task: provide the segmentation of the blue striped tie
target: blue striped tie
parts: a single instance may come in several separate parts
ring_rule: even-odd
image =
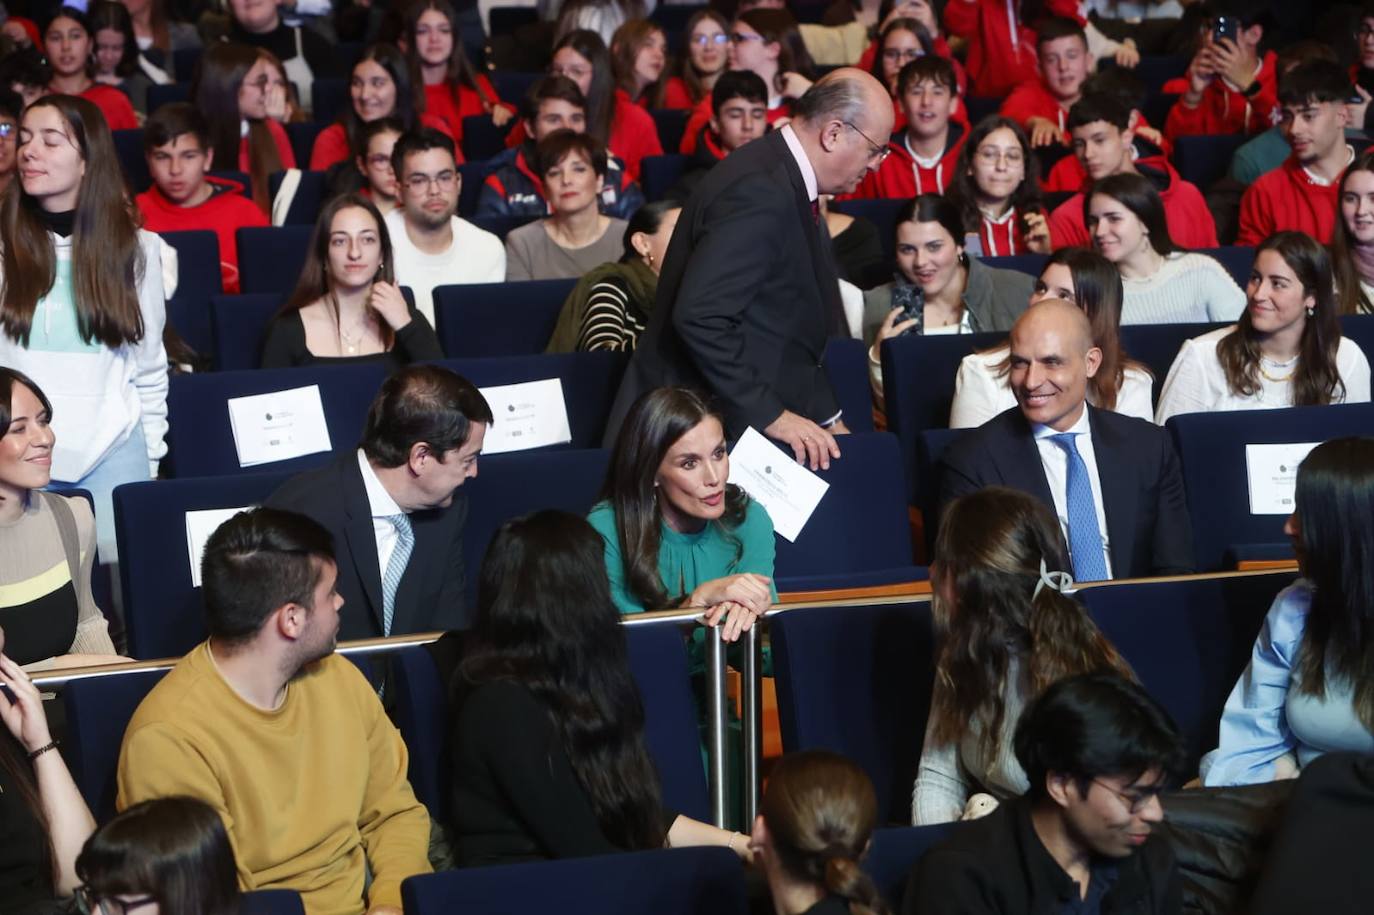
[[[1065,451],[1067,458],[1067,472],[1066,495],[1068,522],[1068,536],[1075,581],[1089,581],[1108,579],[1106,563],[1091,482],[1086,465],[1076,446],[1074,433],[1062,433],[1050,437],[1053,442]]]
[[[391,633],[396,593],[411,554],[414,543],[414,537],[412,527],[407,515],[403,513],[386,517],[396,529],[397,540],[388,562],[383,579],[383,635],[388,637]]]

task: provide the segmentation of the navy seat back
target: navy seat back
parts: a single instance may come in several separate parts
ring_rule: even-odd
[[[253,370],[258,367],[260,350],[266,328],[286,298],[280,293],[259,293],[247,295],[218,295],[211,298],[210,309],[213,331],[213,366],[221,371]]]
[[[492,158],[504,151],[509,125],[505,128],[498,128],[488,114],[466,116],[462,120],[462,152],[464,159],[470,162],[479,162]]]
[[[1341,317],[1342,334],[1350,339],[1358,345],[1367,358],[1374,354],[1374,315],[1346,315]]]
[[[919,436],[916,462],[918,485],[915,505],[922,511],[924,522],[923,528],[928,556],[932,556],[939,523],[938,510],[939,491],[943,470],[941,463],[943,454],[954,441],[970,430],[964,429],[932,429],[923,431]]]
[[[121,584],[129,656],[143,660],[180,656],[206,637],[200,591],[192,585],[191,561],[188,552],[185,516],[188,511],[243,507],[261,503],[289,475],[269,472],[207,479],[145,481],[117,486],[113,496],[116,536],[120,550]]]
[[[1228,550],[1244,544],[1281,543],[1287,539],[1282,531],[1285,515],[1250,513],[1246,444],[1317,442],[1343,436],[1369,434],[1374,427],[1374,404],[1349,404],[1232,412],[1186,414],[1173,417],[1167,423],[1182,464],[1197,569],[1203,571],[1228,568]]]
[[[948,836],[955,824],[948,823],[927,826],[882,828],[874,831],[869,849],[861,864],[894,912],[901,910],[909,875],[914,867],[929,848]]]
[[[844,422],[851,432],[858,433],[874,431],[872,401],[867,350],[862,341],[851,338],[832,338],[827,341],[824,357],[824,361],[827,377],[843,412]]]
[[[649,112],[654,122],[662,149],[666,152],[675,152],[680,148],[687,123],[691,114],[690,110],[676,109],[654,109]]]
[[[295,891],[283,889],[273,889],[243,893],[240,898],[240,915],[305,915],[305,909],[300,895]]]
[[[190,101],[190,93],[191,83],[189,79],[183,78],[178,73],[179,82],[164,85],[156,84],[148,86],[146,100],[147,112],[152,113],[165,104]]]
[[[1012,255],[993,257],[980,257],[981,262],[990,267],[1018,271],[1038,278],[1043,270],[1048,259],[1047,255],[1031,253],[1030,254]]]
[[[1167,374],[1184,342],[1223,326],[1222,324],[1194,323],[1156,324],[1125,325],[1120,328],[1120,341],[1125,354],[1148,367],[1153,375],[1152,403],[1157,403],[1159,393]]]
[[[546,75],[541,72],[525,72],[498,69],[487,74],[499,98],[516,106],[524,99],[532,86]],[[538,16],[531,17],[527,8],[493,8],[491,19],[491,34],[513,34],[514,29],[520,25],[532,23]],[[506,17],[516,18],[517,22],[498,28],[498,20]]]
[[[193,350],[204,355],[210,354],[213,346],[210,309],[210,299],[223,291],[218,239],[214,231],[204,230],[161,232],[162,239],[177,251],[178,275],[176,292],[167,300],[167,317],[170,325]]]
[[[326,126],[335,122],[346,107],[351,106],[349,80],[344,78],[321,78],[313,80],[311,91],[311,101],[312,105],[311,120]]]
[[[1243,291],[1247,286],[1255,255],[1255,248],[1246,246],[1228,246],[1219,248],[1199,249],[1196,253],[1205,254],[1213,257],[1220,262]]]
[[[74,780],[97,822],[104,822],[114,815],[117,792],[116,774],[118,758],[125,728],[141,701],[167,671],[134,671],[112,676],[72,679],[62,690],[68,733],[63,755],[67,760]]]
[[[1158,92],[1148,95],[1140,109],[1141,113],[1149,124],[1161,130],[1166,122],[1170,111],[1179,98],[1178,94]]]
[[[292,151],[298,167],[304,169],[308,166],[315,139],[318,135],[329,123],[316,120],[284,124],[291,145]]]
[[[240,467],[226,402],[232,398],[318,385],[332,451],[353,446],[360,436],[367,410],[387,372],[380,363],[369,364],[172,375],[168,392],[170,465],[176,477],[217,476],[264,470],[292,472],[329,462],[332,453],[322,452],[251,468]]]
[[[678,181],[686,169],[689,162],[689,157],[681,154],[669,153],[664,155],[644,157],[640,163],[640,181],[646,202],[652,202],[662,200]]]
[[[314,225],[325,198],[326,182],[326,172],[305,170],[300,172],[300,179],[284,220],[284,225]],[[275,172],[269,178],[269,197],[275,201],[286,172]]]
[[[458,216],[470,220],[476,211],[483,185],[490,171],[487,163],[469,161],[459,165],[458,169],[461,179],[461,183],[458,207]]]
[[[817,474],[831,485],[794,544],[776,536],[775,582],[779,591],[872,585],[926,578],[925,570],[917,571],[913,564],[900,451],[895,437],[885,432],[839,436],[842,457]]]
[[[508,216],[488,216],[474,217],[470,220],[474,225],[483,230],[495,235],[504,242],[508,234],[515,229],[531,222],[538,217],[526,215],[510,215]]]
[[[451,358],[541,354],[548,344],[564,302],[575,284],[571,278],[517,282],[439,286],[433,290],[436,330],[445,353]]]
[[[527,915],[534,912],[558,912],[562,915],[698,915],[744,915],[747,911],[744,870],[734,852],[721,847],[690,847],[455,870],[408,878],[402,885],[403,908],[408,915],[448,915],[455,912],[480,912],[486,915]]]
[[[1108,585],[1084,589],[1079,595],[1103,633],[1122,654],[1149,693],[1170,713],[1180,730],[1188,753],[1188,772],[1194,772],[1201,755],[1217,746],[1218,727],[1224,703],[1249,661],[1255,639],[1275,595],[1295,579],[1293,571],[1255,575]]]
[[[770,625],[783,751],[823,748],[841,753],[862,766],[872,779],[877,795],[880,823],[909,823],[912,791],[923,742],[933,680],[934,646],[929,602],[799,609],[776,615]]]
[[[392,669],[396,700],[393,717],[406,746],[408,757],[408,779],[417,797],[436,821],[447,823],[449,819],[446,801],[445,779],[447,775],[449,714],[446,685],[442,680],[432,656],[424,646],[410,646],[392,654]]]
[[[877,198],[835,201],[830,205],[835,211],[845,213],[854,217],[868,220],[876,228],[882,247],[886,263],[895,263],[895,234],[898,212],[910,201],[905,199],[884,199]]]
[[[490,358],[444,360],[444,364],[479,387],[486,387],[557,378],[561,381],[572,437],[572,442],[557,448],[599,448],[608,416],[629,359],[629,353],[585,352]]]
[[[987,97],[971,96],[964,99],[970,124],[975,125],[988,116],[997,114],[1004,99],[996,97]]]
[[[1204,193],[1213,184],[1228,173],[1231,160],[1235,153],[1250,137],[1242,133],[1231,134],[1180,136],[1174,140],[1173,160],[1181,178],[1195,185]]]
[[[246,227],[237,229],[236,236],[239,262],[241,292],[246,293],[289,293],[295,286],[305,262],[313,225],[285,225],[278,227]]]

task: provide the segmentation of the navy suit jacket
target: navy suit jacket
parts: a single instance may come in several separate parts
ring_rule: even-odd
[[[285,482],[265,502],[270,507],[298,512],[316,520],[332,534],[338,569],[337,591],[342,597],[340,640],[382,637],[383,633],[382,578],[370,508],[355,448],[349,448],[321,468],[302,473]],[[468,623],[464,600],[465,576],[461,535],[467,512],[467,501],[460,489],[448,508],[412,512],[410,516],[415,544],[396,593],[391,635],[466,628]]]
[[[1168,433],[1151,422],[1088,406],[1089,420],[1099,477],[1101,481],[1113,574],[1117,578],[1183,574],[1195,571],[1191,532],[1180,465]],[[1036,496],[1053,510],[1054,502],[1029,422],[1016,406],[960,437],[943,453],[940,501],[940,514],[953,499],[986,486],[1002,485]]]

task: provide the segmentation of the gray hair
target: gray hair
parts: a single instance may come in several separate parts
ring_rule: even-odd
[[[860,119],[865,110],[865,89],[857,78],[831,75],[820,78],[793,106],[793,117],[816,127],[832,120],[852,123]]]

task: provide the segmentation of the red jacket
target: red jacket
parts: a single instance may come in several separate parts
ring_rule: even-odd
[[[269,118],[264,121],[274,141],[281,164],[282,169],[291,169],[297,167],[293,149],[289,136],[283,126],[274,119]],[[240,142],[238,170],[246,174],[252,174],[251,159],[250,136],[245,135]]]
[[[954,55],[946,40],[943,36],[937,36],[932,38],[932,53],[949,61],[953,67],[960,96],[966,96],[968,88],[968,77],[963,65]],[[877,56],[879,39],[875,38],[862,54],[859,61],[854,66],[865,71],[873,72],[873,66]]]
[[[688,120],[679,149],[680,153],[690,155],[695,151],[699,135],[704,128],[708,127],[712,116],[711,98],[709,93],[695,108]],[[785,99],[778,107],[769,109],[765,115],[770,125],[781,118],[791,116],[791,100]]]
[[[1171,141],[1180,136],[1208,134],[1255,134],[1265,131],[1276,123],[1273,119],[1278,104],[1277,97],[1276,54],[1269,52],[1263,57],[1257,78],[1259,89],[1250,97],[1234,91],[1218,77],[1207,86],[1197,108],[1187,108],[1181,98],[1172,106],[1164,126],[1164,134]],[[1164,86],[1164,93],[1176,88],[1186,93],[1187,83],[1185,78],[1181,87],[1174,80]]]
[[[973,85],[973,94],[983,97],[1005,96],[1020,84],[1038,82],[1039,74],[1035,32],[1020,19],[1020,0],[949,0],[945,7],[944,24],[948,32],[968,39],[967,69]],[[1084,22],[1078,11],[1078,0],[1047,0],[1045,13]]]
[[[1014,206],[1000,220],[993,220],[984,215],[980,221],[979,236],[983,257],[997,257],[1032,253],[1025,243],[1022,222],[1022,218]]]
[[[1315,182],[1295,157],[1291,156],[1280,166],[1264,174],[1247,189],[1241,200],[1237,246],[1256,246],[1274,232],[1282,230],[1298,230],[1310,235],[1322,244],[1330,244],[1338,207],[1338,192],[1341,175],[1327,185]]]
[[[195,207],[179,206],[167,199],[155,185],[135,198],[143,218],[144,228],[156,233],[189,230],[211,230],[217,234],[223,285],[225,293],[238,293],[240,289],[235,234],[238,228],[268,226],[269,222],[265,214],[248,198],[242,195],[242,186],[236,182],[212,177],[206,177],[217,190],[207,201]]]
[[[478,73],[475,79],[481,92],[459,84],[443,82],[425,86],[426,113],[443,121],[447,126],[446,132],[453,138],[456,144],[462,144],[462,118],[469,116],[475,116],[490,113],[490,106],[498,106],[514,113],[514,107],[502,102],[487,77]]]
[[[111,130],[136,129],[140,126],[128,96],[116,87],[100,83],[94,83],[78,96],[95,104],[100,110]],[[61,94],[54,88],[49,86],[49,92]]]
[[[999,110],[999,114],[1016,122],[1029,132],[1028,122],[1035,117],[1040,117],[1058,125],[1063,144],[1072,142],[1067,129],[1068,112],[1037,75],[1035,81],[1021,84],[1010,93],[1003,102]]]
[[[1072,193],[1080,191],[1088,179],[1086,171],[1076,155],[1072,154],[1060,158],[1051,169],[1049,174],[1041,186],[1042,190],[1047,193],[1067,192]],[[1151,157],[1160,155],[1171,159],[1172,147],[1165,139],[1161,148],[1138,136],[1135,142],[1138,160],[1148,161]],[[1139,120],[1139,126],[1149,126],[1142,116]]]
[[[669,79],[665,86],[663,108],[668,109],[688,110],[695,107],[696,103],[692,98],[686,83],[681,77],[674,76]],[[709,91],[704,95],[709,96]]]
[[[312,148],[309,167],[310,171],[323,171],[335,164],[346,160],[352,155],[348,143],[345,128],[341,122],[336,122],[326,128],[317,135]],[[418,120],[420,126],[433,128],[451,137],[452,135],[448,122],[427,111],[420,113]],[[455,156],[457,163],[462,164],[464,160],[460,149],[455,148]]]
[[[637,181],[639,176],[639,163],[644,157],[664,154],[655,123],[649,113],[635,104],[623,90],[616,89],[614,99],[614,109],[608,146],[610,153],[625,163],[626,173],[631,181]],[[506,144],[508,149],[521,145],[528,137],[521,119],[507,135]],[[710,104],[709,95],[704,101],[709,121]]]
[[[1213,248],[1218,246],[1214,219],[1197,187],[1181,178],[1164,156],[1153,156],[1136,161],[1137,169],[1159,187],[1169,233],[1177,246],[1187,249]],[[1050,218],[1051,241],[1055,249],[1077,246],[1091,246],[1091,240],[1083,216],[1084,194],[1080,191],[1056,208]]]
[[[883,162],[877,172],[869,172],[853,193],[846,195],[845,199],[867,198],[906,199],[924,193],[945,193],[954,182],[958,158],[967,132],[961,126],[951,123],[944,153],[932,168],[919,166],[908,149],[904,132],[895,134],[889,145],[892,152]]]

